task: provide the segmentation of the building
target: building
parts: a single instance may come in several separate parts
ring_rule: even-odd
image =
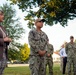
[[[60,62],[60,57],[59,52],[54,52],[52,56],[53,58],[53,62]]]

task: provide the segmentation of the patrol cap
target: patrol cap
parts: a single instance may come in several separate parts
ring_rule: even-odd
[[[70,35],[70,39],[73,39],[75,37],[71,36]]]
[[[45,19],[41,19],[39,18],[35,20],[35,23],[40,22],[40,21],[45,22]]]

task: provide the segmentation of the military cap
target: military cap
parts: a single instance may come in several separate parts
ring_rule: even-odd
[[[39,18],[35,20],[35,23],[40,22],[40,21],[45,22],[45,19],[41,19]]]
[[[70,36],[70,39],[75,38],[72,36]]]

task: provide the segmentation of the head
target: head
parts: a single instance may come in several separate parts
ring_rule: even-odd
[[[43,19],[39,19],[39,18],[35,20],[35,24],[37,28],[42,28],[43,26],[43,24],[45,20]]]
[[[70,42],[73,42],[74,41],[74,37],[72,36],[70,36]]]
[[[64,48],[64,44],[60,47]]]
[[[4,18],[4,14],[3,11],[0,10],[0,22],[3,22]]]
[[[64,46],[66,47],[67,43],[68,42],[64,42]]]

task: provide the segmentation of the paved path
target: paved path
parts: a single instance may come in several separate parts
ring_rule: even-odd
[[[29,64],[8,64],[8,67],[16,67],[25,66],[29,66]]]

